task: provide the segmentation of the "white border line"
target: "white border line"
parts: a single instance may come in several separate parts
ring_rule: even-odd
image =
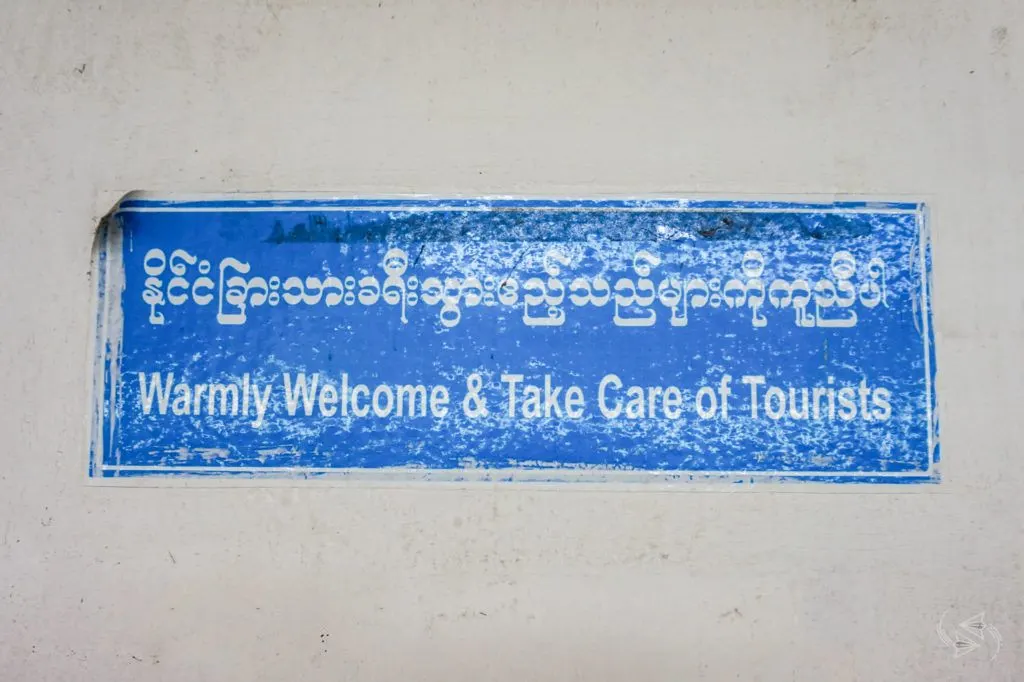
[[[927,260],[929,244],[929,236],[926,232],[925,216],[920,208],[917,212],[917,221],[919,234],[920,265],[922,285],[921,297],[922,301],[922,331],[924,350],[924,364],[926,383],[926,406],[928,461],[928,472],[932,471],[934,464],[934,446],[932,393],[930,362],[930,342],[929,311],[927,272]]]
[[[248,212],[306,212],[310,211],[325,212],[400,212],[405,213],[428,212],[507,212],[520,211],[577,212],[624,212],[641,213],[664,212],[691,213],[762,213],[805,214],[809,213],[833,214],[909,215],[918,213],[919,209],[834,208],[830,209],[797,208],[745,207],[730,208],[726,207],[671,207],[667,206],[631,207],[494,206],[342,206],[319,206],[313,205],[291,206],[272,206],[262,207],[194,207],[132,207],[118,208],[117,213],[225,213]]]
[[[455,474],[460,476],[488,478],[511,474],[516,476],[554,474],[567,477],[596,475],[629,478],[642,478],[651,476],[684,477],[772,476],[807,477],[881,477],[886,478],[919,477],[930,475],[928,471],[914,470],[904,472],[844,471],[840,472],[820,471],[738,471],[631,470],[625,470],[595,467],[591,468],[497,468],[449,469],[385,467],[373,468],[303,467],[201,466],[102,465],[104,471],[148,471],[178,473],[199,472],[211,472],[325,474],[336,473],[349,475],[360,472],[385,472],[395,474],[410,474],[429,475],[438,473]]]

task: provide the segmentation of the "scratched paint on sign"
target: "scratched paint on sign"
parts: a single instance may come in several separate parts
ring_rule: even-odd
[[[925,206],[915,203],[813,203],[659,200],[157,198],[139,194],[126,197],[102,224],[96,258],[98,301],[90,476],[101,479],[143,476],[344,477],[350,479],[635,482],[791,480],[829,482],[907,483],[939,481],[930,302],[930,261]]]

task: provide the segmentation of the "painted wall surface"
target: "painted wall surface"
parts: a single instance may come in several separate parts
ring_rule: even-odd
[[[1018,276],[1023,248],[1024,7],[1014,2],[637,2],[516,4],[497,2],[18,2],[7,0],[0,20],[0,285],[0,434],[0,678],[7,680],[633,680],[1013,680],[1024,670],[1024,471],[1021,466],[1024,309]],[[942,458],[942,483],[907,489],[772,485],[657,492],[473,485],[147,485],[116,487],[88,484],[89,339],[93,325],[90,261],[97,221],[124,192],[139,188],[157,191],[323,191],[346,195],[711,196],[854,195],[928,202],[934,266],[933,296]]]

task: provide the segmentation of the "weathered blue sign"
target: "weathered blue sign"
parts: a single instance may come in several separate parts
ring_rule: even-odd
[[[381,480],[655,481],[787,479],[808,481],[908,483],[939,480],[929,285],[930,261],[924,205],[913,203],[799,203],[665,200],[171,199],[130,194],[108,217],[100,235],[96,266],[99,293],[91,477],[156,475],[335,476]]]

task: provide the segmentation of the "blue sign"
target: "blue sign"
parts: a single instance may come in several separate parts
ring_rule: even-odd
[[[917,203],[805,203],[663,200],[161,199],[142,194],[126,196],[103,224],[96,261],[98,300],[91,476],[98,478],[153,476],[336,477],[379,480],[641,482],[781,480],[888,483],[936,482],[939,478],[930,295],[930,259],[925,206]]]

